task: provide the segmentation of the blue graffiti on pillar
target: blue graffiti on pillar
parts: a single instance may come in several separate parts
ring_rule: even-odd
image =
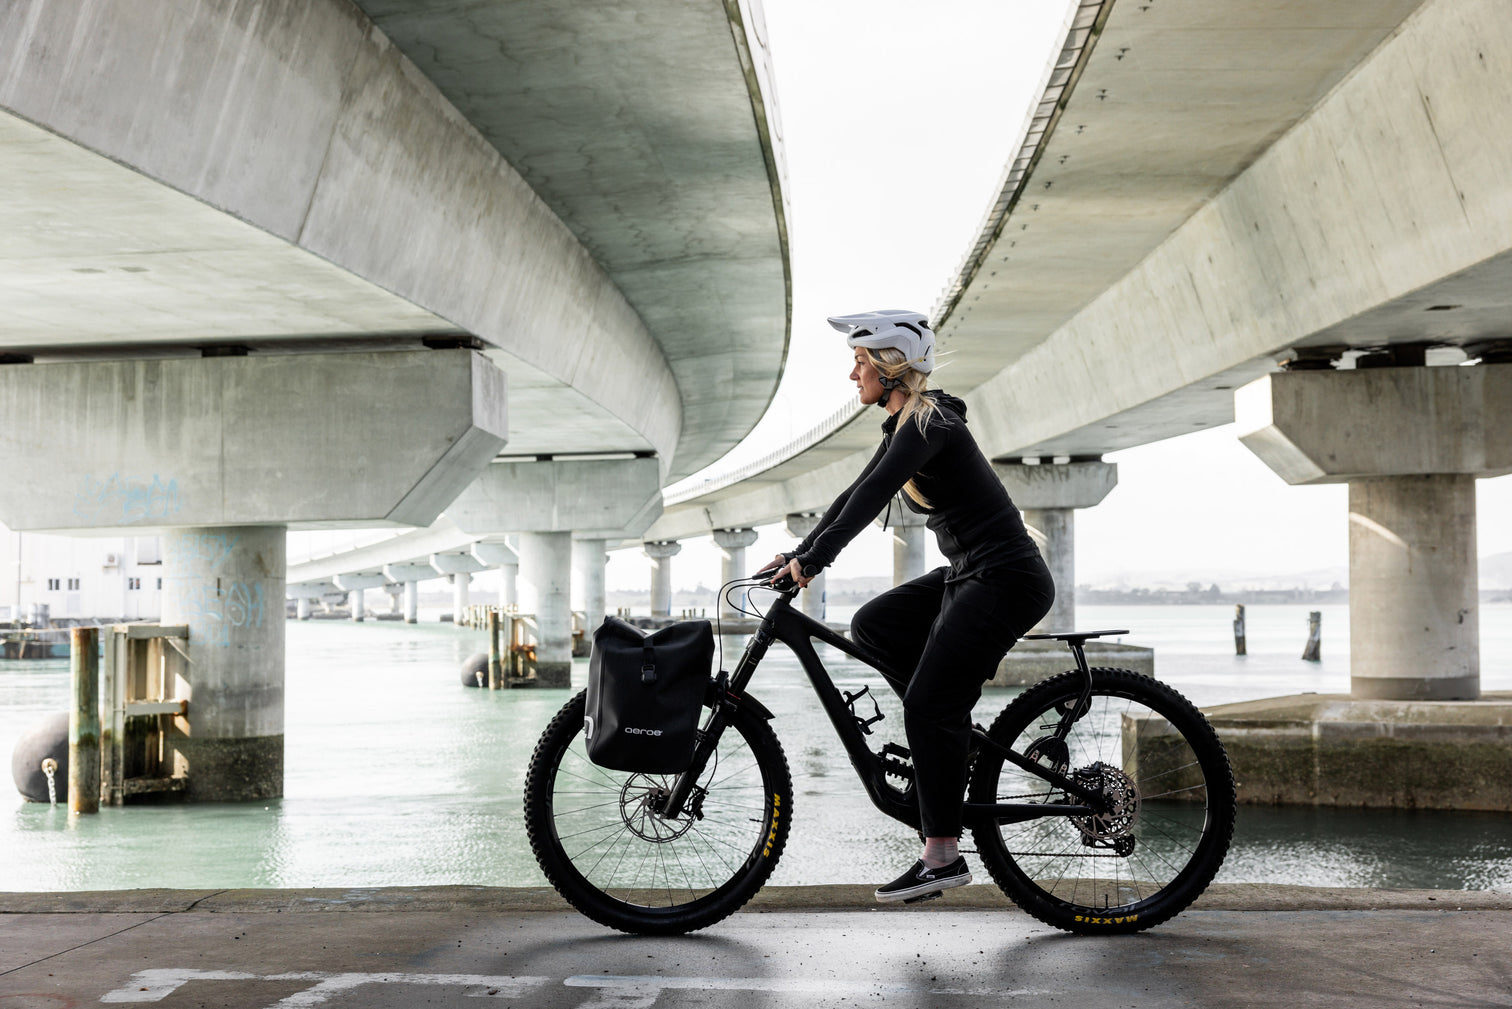
[[[129,479],[116,472],[103,480],[96,480],[91,474],[85,477],[82,487],[75,495],[74,514],[87,521],[128,525],[169,518],[181,510],[180,494],[176,478],[164,482],[157,473],[152,476],[151,481]]]
[[[195,630],[196,643],[225,648],[230,647],[232,631],[246,628],[262,628],[264,620],[264,592],[262,583],[231,582],[220,585],[207,581],[184,587],[181,608],[192,617],[209,625]]]
[[[211,571],[218,571],[240,541],[240,535],[229,536],[223,533],[191,533],[166,537],[165,551],[171,566],[187,565],[196,562],[207,562]]]

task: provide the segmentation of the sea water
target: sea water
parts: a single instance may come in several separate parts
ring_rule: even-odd
[[[485,634],[436,622],[432,613],[424,623],[310,621],[288,624],[284,799],[255,803],[134,805],[71,818],[65,807],[25,802],[9,785],[0,790],[0,891],[35,891],[131,888],[326,887],[439,884],[543,885],[522,826],[522,793],[527,762],[541,728],[571,695],[569,690],[485,691],[461,686],[459,669],[467,655],[485,649]],[[1241,807],[1235,840],[1219,880],[1337,886],[1512,888],[1512,814]],[[1323,605],[1322,662],[1302,662],[1309,606],[1248,606],[1248,657],[1233,656],[1230,606],[1080,607],[1079,626],[1130,629],[1125,641],[1155,647],[1157,675],[1203,705],[1307,691],[1348,692],[1348,607]],[[871,807],[793,655],[780,645],[770,651],[749,691],[772,708],[793,776],[792,833],[773,883],[879,882],[916,856],[916,837]],[[45,715],[67,708],[69,690],[67,662],[0,662],[0,758],[8,761],[17,739]],[[1483,689],[1512,690],[1512,604],[1487,604],[1480,610]],[[887,716],[875,739],[902,739],[901,710],[876,675],[827,647],[820,652],[845,690],[870,684]],[[985,724],[1017,693],[1011,688],[987,690],[975,716]],[[726,668],[744,643],[727,637]],[[574,690],[585,680],[586,661],[574,667]],[[846,620],[850,611],[835,607],[829,619]]]

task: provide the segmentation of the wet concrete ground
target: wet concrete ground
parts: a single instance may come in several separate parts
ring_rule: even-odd
[[[1512,895],[1455,891],[1317,890],[1293,887],[1219,886],[1174,921],[1133,937],[1079,937],[1057,932],[1012,908],[990,887],[973,886],[919,908],[875,909],[861,887],[798,887],[769,889],[752,908],[693,936],[654,939],[620,935],[567,910],[550,891],[448,888],[311,891],[124,891],[93,894],[0,895],[0,1009],[121,1004],[252,1009],[480,1006],[594,1009],[829,1007],[1162,1006],[1512,1006]]]

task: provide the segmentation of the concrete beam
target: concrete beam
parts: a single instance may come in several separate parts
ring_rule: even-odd
[[[1335,483],[1365,477],[1429,474],[1467,474],[1485,478],[1512,472],[1512,364],[1485,364],[1466,367],[1405,367],[1289,372],[1264,377],[1235,392],[1236,429],[1241,441],[1290,484]]]
[[[1100,503],[1117,485],[1117,465],[1098,461],[1029,465],[1018,463],[994,463],[992,467],[1015,504],[1022,509],[1071,509],[1092,507]]]
[[[15,531],[276,524],[298,527],[394,524],[428,525],[503,446],[507,433],[504,375],[480,355],[465,349],[415,352],[293,355],[13,365],[0,368],[0,459],[9,470],[29,473],[28,481],[0,484],[0,521]]]
[[[430,562],[433,569],[445,575],[469,575],[486,569],[486,566],[468,551],[453,553],[440,553],[432,555]]]
[[[385,565],[383,569],[384,575],[392,581],[400,583],[409,583],[433,579],[442,576],[429,562],[424,563],[401,563]]]
[[[519,553],[506,542],[490,541],[479,541],[473,545],[472,552],[477,559],[488,567],[500,567],[508,565],[517,565],[521,562]]]
[[[261,0],[238,6],[206,0],[140,6],[63,0],[0,9],[0,105],[75,147],[59,155],[71,167],[83,149],[100,153],[88,169],[101,183],[86,201],[58,201],[50,194],[69,171],[35,172],[29,189],[57,235],[82,227],[94,254],[121,255],[136,273],[110,272],[111,285],[71,283],[66,318],[51,308],[41,321],[49,343],[112,343],[119,339],[118,313],[137,311],[135,334],[156,332],[153,322],[214,309],[214,293],[238,276],[224,254],[245,252],[292,275],[333,265],[491,344],[501,364],[537,378],[560,412],[605,420],[627,449],[652,449],[669,462],[679,449],[683,404],[664,349],[590,253],[495,149],[353,4],[338,0],[291,3]],[[183,298],[181,286],[200,282],[194,268],[177,278],[155,272],[155,254],[181,254],[195,229],[185,226],[136,246],[134,230],[98,226],[124,204],[111,196],[144,175],[192,199],[171,200],[176,222],[189,222],[213,207],[247,225],[206,253],[222,265],[211,288]],[[316,331],[300,298],[273,298],[248,331],[302,337]],[[0,320],[0,343],[24,342],[40,321],[32,314]],[[75,256],[49,256],[34,284],[69,279]],[[332,278],[344,297],[352,286],[346,278]],[[280,316],[285,310],[302,317],[294,327]]]
[[[371,588],[381,587],[389,584],[389,579],[384,573],[357,573],[336,576],[334,580],[337,586],[347,592],[359,592]]]
[[[525,462],[495,462],[448,507],[447,516],[463,531],[480,535],[521,532],[570,532],[585,538],[638,537],[662,512],[659,463],[653,459],[616,460]]]
[[[342,590],[332,581],[318,581],[310,582],[288,583],[285,588],[285,597],[300,600],[318,600],[329,595],[338,594]]]

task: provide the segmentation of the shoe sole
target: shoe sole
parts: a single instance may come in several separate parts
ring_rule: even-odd
[[[873,892],[875,900],[880,903],[904,902],[931,893],[939,893],[946,889],[967,885],[973,880],[969,872],[963,875],[954,877],[947,880],[930,882],[904,890],[900,890],[885,894],[880,891]]]

